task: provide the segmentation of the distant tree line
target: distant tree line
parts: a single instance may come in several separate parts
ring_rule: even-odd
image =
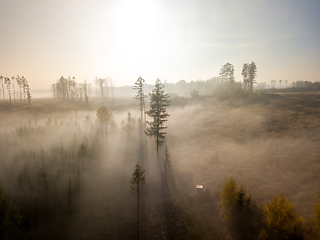
[[[20,77],[19,75],[16,77],[11,77],[0,76],[0,86],[1,90],[0,91],[0,95],[2,95],[3,102],[6,103],[7,101],[11,104],[17,101],[16,94],[20,95],[19,96],[20,103],[24,103],[28,102],[30,104],[31,100],[31,96],[30,89],[28,82],[24,76]]]
[[[316,82],[304,81],[296,81],[292,83],[292,87],[295,88],[303,89],[316,90],[320,90],[320,82]]]
[[[75,78],[75,77],[70,78],[72,77],[65,78],[61,76],[57,83],[51,85],[51,87],[52,93],[54,98],[62,99],[63,101],[70,100],[75,100],[84,101],[88,104],[88,85],[85,80],[84,83],[76,83]]]
[[[92,91],[92,86],[86,82],[86,80],[82,83],[77,83],[75,77],[65,77],[61,76],[59,80],[55,83],[51,85],[51,89],[53,97],[60,99],[64,101],[83,101],[87,103],[89,100],[89,96]],[[95,96],[101,98],[102,104],[105,104],[111,100],[113,100],[113,83],[112,79],[108,78],[95,78]]]

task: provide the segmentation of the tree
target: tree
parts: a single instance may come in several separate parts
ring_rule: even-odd
[[[253,84],[256,83],[257,69],[256,65],[253,61],[252,63],[245,63],[243,66],[242,73],[243,79],[246,89],[249,89],[251,93],[253,89]]]
[[[14,82],[15,78],[14,77],[10,78],[12,79],[13,90],[13,94],[14,102],[16,101],[15,96],[15,86]]]
[[[145,174],[145,170],[141,167],[139,162],[138,162],[135,167],[134,171],[132,175],[131,182],[131,191],[137,193],[137,239],[139,239],[139,207],[140,193],[140,189],[142,184],[145,184],[146,180]]]
[[[5,79],[5,83],[7,88],[9,99],[10,105],[11,103],[11,91],[10,87],[11,85],[11,81],[9,77],[6,77]]]
[[[107,84],[107,80],[106,79],[98,78],[100,79],[96,78],[95,83],[97,88],[100,92],[102,102],[105,102],[105,94],[104,89]]]
[[[250,65],[249,63],[249,72],[248,70],[249,75],[248,78],[250,90],[252,93],[253,88],[253,84],[256,83],[256,79],[255,81],[257,74],[257,68],[255,63],[253,61]]]
[[[164,140],[166,132],[164,130],[168,127],[164,126],[164,124],[168,119],[169,114],[167,112],[166,107],[170,105],[169,95],[164,93],[164,86],[159,78],[155,83],[155,87],[150,95],[150,109],[146,112],[148,116],[152,118],[154,120],[151,122],[147,121],[147,126],[145,131],[146,135],[152,137],[156,137],[157,153],[158,153],[159,146],[164,142]]]
[[[301,226],[304,220],[302,218],[298,219],[295,210],[294,205],[290,201],[286,200],[283,194],[278,198],[274,197],[272,201],[266,205],[264,210],[265,212],[265,218],[270,235],[274,235],[272,239],[276,238],[285,239],[301,239],[297,237],[301,235]]]
[[[5,77],[1,76],[0,75],[1,85],[3,97],[4,104],[5,102],[5,96],[4,85],[4,81]]]
[[[144,90],[145,80],[140,77],[142,76],[140,76],[135,83],[133,89],[137,90],[137,92],[135,96],[134,95],[134,99],[138,101],[139,102],[141,117],[141,128],[143,124],[143,122],[145,119],[145,99]]]
[[[108,124],[112,121],[113,117],[112,115],[105,106],[101,106],[97,111],[96,115],[97,117],[97,119],[103,131],[104,125],[105,127],[105,131],[107,134],[108,130]]]
[[[230,178],[224,185],[221,195],[221,202],[223,210],[223,216],[229,230],[229,233],[233,236],[232,239],[236,240],[257,239],[260,229],[260,222],[261,224],[260,215],[258,209],[254,201],[252,201],[251,197],[247,195],[246,190],[242,185],[238,188],[234,179]]]
[[[230,84],[234,82],[235,82],[234,71],[234,67],[231,63],[227,62],[225,65],[224,64],[220,70],[219,77],[221,81],[221,82],[225,82]]]
[[[243,65],[242,74],[245,87],[245,89],[248,89],[249,85],[248,87],[249,83],[249,66],[250,64],[248,63],[246,63]]]
[[[315,236],[318,236],[316,237],[320,238],[320,191],[318,194],[318,201],[315,206],[313,217],[313,228]]]
[[[223,189],[221,193],[221,202],[222,206],[223,214],[225,221],[229,221],[232,214],[232,212],[235,206],[237,194],[236,192],[237,190],[236,182],[235,182],[234,178],[231,177],[224,185]]]
[[[1,186],[0,187],[0,239],[17,239],[19,232],[22,217],[19,213],[19,212],[18,208],[14,205],[10,196],[3,190]]]
[[[85,101],[87,105],[88,103],[88,92],[86,80],[84,80],[83,91],[84,89]]]
[[[19,74],[16,79],[16,81],[19,87],[19,92],[20,94],[19,93],[20,101],[21,103],[22,101],[22,78],[19,77]]]

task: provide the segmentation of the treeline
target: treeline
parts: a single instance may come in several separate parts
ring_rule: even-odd
[[[66,77],[61,76],[59,80],[55,83],[51,85],[51,89],[53,97],[60,99],[64,101],[83,101],[87,103],[89,100],[89,96],[93,96],[101,98],[103,104],[106,104],[108,101],[113,100],[113,89],[114,87],[112,79],[108,78],[96,78],[94,88],[91,84],[87,84],[86,80],[82,83],[77,83],[75,77],[70,77],[64,78]]]
[[[296,81],[292,83],[292,87],[295,88],[301,89],[314,90],[320,90],[320,82],[301,81]]]
[[[62,99],[63,101],[70,100],[75,100],[84,101],[88,104],[88,93],[90,90],[91,86],[86,83],[86,81],[83,82],[85,83],[76,83],[75,78],[75,77],[70,78],[72,77],[65,78],[61,76],[57,83],[51,85],[51,87],[52,93],[54,98]]]
[[[0,94],[4,103],[9,102],[11,105],[13,101],[15,103],[19,100],[20,103],[26,103],[26,100],[30,105],[31,99],[30,87],[28,83],[28,82],[24,76],[19,77],[21,76],[18,75],[17,77],[11,77],[0,76],[0,85],[1,89],[0,90]],[[19,95],[18,100],[17,98],[17,94]]]

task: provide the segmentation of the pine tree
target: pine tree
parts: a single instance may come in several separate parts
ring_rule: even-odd
[[[157,154],[158,152],[159,147],[164,141],[165,136],[166,132],[164,130],[168,127],[164,126],[164,124],[168,119],[169,114],[167,112],[166,107],[170,105],[169,95],[164,93],[164,86],[159,78],[156,82],[155,87],[150,95],[150,109],[146,112],[148,116],[152,118],[154,120],[150,122],[148,120],[147,123],[147,127],[145,131],[146,135],[152,137],[156,137],[157,150]]]
[[[253,61],[252,63],[245,63],[243,66],[242,74],[244,83],[247,90],[248,88],[251,93],[253,89],[253,84],[256,83],[257,69],[256,65]]]
[[[248,74],[249,72],[248,81],[250,88],[251,93],[253,89],[253,84],[256,83],[256,79],[255,81],[257,74],[257,68],[255,63],[253,61],[250,65],[249,63],[249,67]]]
[[[139,239],[139,209],[140,193],[140,189],[142,184],[145,184],[146,181],[145,176],[145,170],[141,167],[139,162],[138,162],[135,167],[135,169],[132,175],[131,184],[131,191],[137,193],[137,239]]]
[[[137,94],[133,98],[139,102],[141,117],[141,127],[142,125],[144,120],[145,110],[145,99],[144,90],[145,80],[140,77],[142,76],[140,76],[135,83],[133,89],[137,90]]]
[[[21,221],[22,221],[22,217],[19,212],[19,210],[14,204],[10,195],[5,192],[1,186],[0,187],[0,239],[20,239],[19,237]]]
[[[220,70],[219,77],[221,81],[221,82],[225,82],[231,84],[235,82],[234,71],[234,67],[231,63],[227,62],[225,65],[224,64]]]

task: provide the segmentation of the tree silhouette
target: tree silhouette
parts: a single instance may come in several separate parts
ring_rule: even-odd
[[[142,128],[144,120],[145,120],[145,99],[144,90],[145,80],[140,77],[142,76],[140,76],[135,83],[133,89],[137,90],[137,92],[135,96],[134,95],[134,99],[138,101],[139,102],[141,117],[141,128]]]
[[[253,61],[250,65],[249,63],[249,83],[251,93],[253,89],[253,84],[256,83],[256,79],[255,81],[257,74],[257,68],[255,63]]]
[[[152,118],[154,120],[151,122],[147,121],[147,126],[145,131],[146,135],[152,137],[156,137],[157,153],[158,153],[159,146],[164,142],[165,134],[167,133],[163,131],[167,128],[164,124],[168,119],[169,114],[167,112],[166,107],[170,105],[169,95],[164,93],[164,86],[159,78],[156,82],[155,87],[150,95],[151,99],[150,100],[150,109],[146,112],[148,116]]]
[[[313,231],[315,236],[319,238],[320,238],[320,191],[318,194],[318,200],[315,206],[313,217]]]
[[[138,162],[135,167],[134,171],[132,175],[131,182],[131,191],[137,193],[137,239],[139,239],[139,209],[140,193],[140,189],[142,184],[145,184],[146,180],[145,174],[145,170],[141,167],[139,162]]]
[[[11,93],[10,89],[11,81],[9,77],[6,77],[5,79],[5,83],[7,88],[9,99],[10,105],[11,103]]]
[[[0,239],[20,239],[18,238],[17,238],[19,233],[22,217],[19,213],[19,212],[18,208],[14,205],[10,196],[11,195],[6,194],[0,185]]]
[[[5,96],[4,85],[4,81],[5,77],[1,76],[0,75],[1,85],[3,96],[3,100],[5,103]]]
[[[112,115],[105,106],[101,106],[97,111],[96,116],[102,130],[102,132],[105,125],[105,132],[108,133],[108,124],[112,121],[113,117]]]
[[[230,84],[234,82],[235,81],[234,72],[234,66],[230,63],[228,61],[225,65],[224,64],[220,70],[219,77],[221,81],[221,82],[225,82]]]
[[[253,89],[253,84],[256,83],[257,68],[255,63],[253,62],[251,63],[245,63],[243,66],[242,73],[243,79],[246,89],[248,89],[251,93]]]
[[[238,188],[235,181],[233,178],[230,178],[224,185],[221,195],[221,201],[223,213],[224,220],[227,224],[230,233],[233,237],[234,240],[257,239],[260,229],[259,223],[261,223],[261,217],[254,201],[252,201],[251,197],[247,195],[246,190],[241,184]]]

